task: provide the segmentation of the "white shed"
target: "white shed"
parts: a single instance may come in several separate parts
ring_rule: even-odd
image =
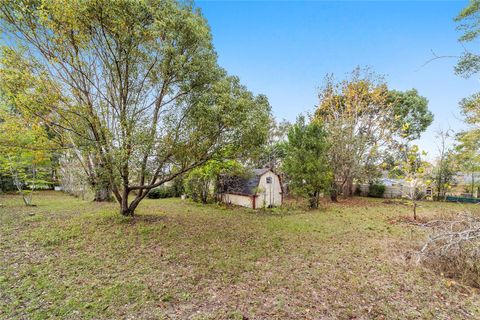
[[[222,177],[220,185],[220,198],[223,202],[255,209],[257,208],[282,206],[283,198],[282,186],[280,176],[273,172],[271,169],[266,168],[264,169],[254,169],[251,173],[244,176],[226,176]]]

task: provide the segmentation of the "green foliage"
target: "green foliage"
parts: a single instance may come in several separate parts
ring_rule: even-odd
[[[477,39],[480,34],[480,1],[476,0],[471,0],[467,7],[463,9],[455,19],[458,24],[459,22],[457,29],[464,33],[462,35],[459,39],[465,45]],[[460,58],[455,68],[455,72],[459,75],[466,77],[469,77],[480,72],[480,56],[476,52],[469,50],[465,50],[465,53]]]
[[[171,198],[176,196],[174,187],[169,186],[163,186],[152,189],[148,192],[147,197],[151,199]]]
[[[455,153],[456,160],[461,171],[468,174],[472,175],[472,179],[469,187],[468,188],[468,192],[474,193],[476,186],[479,182],[474,180],[474,174],[480,171],[480,140],[477,139],[477,133],[474,131],[469,131],[458,134],[457,139],[458,143],[455,148],[456,154]]]
[[[206,164],[191,171],[185,179],[185,192],[193,201],[205,203],[214,198],[214,194],[216,194],[216,182],[220,174],[241,174],[244,169],[239,162],[232,160],[221,161],[213,160],[209,160]]]
[[[467,98],[464,98],[460,103],[461,112],[467,125],[469,125],[469,129],[463,132],[458,135],[459,149],[462,152],[468,153],[472,153],[471,159],[474,160],[476,154],[477,162],[480,162],[480,141],[480,97],[480,93],[477,93]]]
[[[0,192],[5,192],[12,191],[16,189],[12,178],[8,175],[6,174],[2,174],[0,171]]]
[[[480,170],[480,145],[478,142],[480,139],[480,129],[477,128],[480,123],[480,93],[475,94],[460,101],[460,107],[466,123],[470,125],[469,129],[463,132],[458,135],[458,147],[457,145],[458,158],[463,170],[467,172],[474,172]],[[462,10],[455,20],[459,23],[458,29],[462,31],[463,35],[459,39],[461,42],[468,43],[477,39],[480,34],[480,1],[476,0],[472,0],[467,7]],[[459,60],[455,70],[457,74],[465,77],[469,77],[480,72],[480,55],[473,51],[467,50]],[[472,183],[471,190],[474,190],[474,183]]]
[[[456,160],[461,171],[468,174],[472,174],[472,180],[469,187],[469,192],[473,194],[478,183],[473,179],[473,175],[480,170],[480,131],[479,127],[480,123],[480,93],[475,94],[462,100],[460,104],[461,111],[466,123],[469,127],[464,131],[457,134],[457,145],[455,146],[456,156]]]
[[[292,191],[297,194],[308,197],[310,202],[310,207],[314,208],[318,207],[319,196],[321,192],[328,192],[331,183],[332,173],[327,158],[327,154],[329,145],[327,141],[327,134],[321,123],[317,121],[313,121],[307,125],[305,118],[302,115],[297,121],[289,130],[287,135],[288,139],[284,144],[285,156],[282,168],[289,180]]]
[[[39,123],[32,120],[10,110],[0,104],[0,174],[11,178],[12,183],[23,198],[25,205],[30,206],[32,202],[33,191],[39,188],[43,188],[50,183],[46,180],[50,172],[50,167],[51,155],[48,151],[51,145],[44,127]]]
[[[3,52],[0,71],[0,80],[12,105],[26,113],[34,115],[54,127],[61,143],[70,146],[85,172],[91,185],[111,188],[123,215],[133,215],[135,209],[149,191],[215,158],[232,159],[248,156],[249,150],[261,146],[267,138],[270,118],[270,107],[265,95],[255,96],[242,85],[237,77],[230,76],[218,65],[208,24],[191,2],[168,0],[136,1],[123,0],[117,1],[4,0],[0,8],[1,30],[18,41],[5,43],[8,47]],[[136,197],[132,200],[128,198],[133,191]]]
[[[479,127],[480,123],[480,94],[476,93],[471,96],[463,99],[460,103],[461,111],[466,123],[470,126],[468,129],[458,134],[457,139],[458,143],[456,147],[458,163],[463,171],[467,173],[472,173],[480,171],[480,131]],[[467,7],[462,10],[456,18],[456,20],[459,24],[458,29],[464,33],[459,39],[465,45],[478,39],[480,32],[480,1],[476,0],[471,0]],[[465,50],[464,54],[459,60],[455,69],[456,73],[467,78],[480,72],[480,55],[476,52],[472,50]],[[476,184],[473,179],[469,190],[473,193]]]
[[[201,169],[195,169],[190,172],[185,180],[185,189],[186,195],[190,197],[193,201],[197,202],[201,202],[205,204],[211,199],[210,195],[211,195],[210,189],[212,185],[213,181],[213,177],[212,177]]]
[[[281,169],[281,164],[285,156],[283,144],[286,139],[286,136],[291,125],[290,123],[284,120],[278,123],[272,118],[270,122],[270,128],[267,142],[258,149],[251,150],[250,159],[253,163],[253,167],[260,168],[270,168],[279,174]]]
[[[148,192],[147,197],[151,199],[159,199],[176,197],[180,197],[183,193],[184,192],[183,179],[178,177],[173,180],[171,184],[167,185],[159,186],[161,187],[154,188]]]
[[[428,100],[424,97],[419,95],[417,89],[413,89],[402,92],[394,90],[389,91],[389,103],[392,103],[393,107],[394,130],[395,130],[404,138],[408,140],[414,140],[419,138],[422,132],[424,132],[430,125],[433,121],[433,114],[428,109]]]
[[[374,183],[369,185],[369,189],[368,194],[369,197],[382,198],[384,194],[386,187],[385,185],[376,183]]]
[[[456,160],[456,156],[451,150],[444,155],[443,159],[439,159],[435,165],[433,171],[432,180],[435,186],[437,193],[437,199],[441,200],[450,189],[452,185],[455,181],[455,176],[458,171],[458,164]]]
[[[429,179],[427,170],[431,165],[422,158],[427,155],[423,150],[422,153],[417,145],[411,145],[406,144],[401,151],[403,155],[402,159],[398,164],[398,172],[401,172],[407,185],[407,198],[411,201],[413,213],[413,218],[417,220],[417,201],[421,199],[425,196],[424,189],[432,183]]]
[[[427,108],[427,100],[419,95],[417,91],[413,89],[405,92],[391,91],[382,77],[367,69],[356,68],[348,78],[338,82],[328,76],[319,95],[320,102],[315,113],[315,118],[322,122],[327,132],[330,145],[328,158],[334,175],[335,188],[331,189],[331,196],[334,201],[337,193],[342,193],[347,196],[351,195],[354,181],[371,181],[380,174],[379,169],[386,155],[393,150],[397,150],[402,139],[416,139],[431,123],[433,118],[431,113]]]

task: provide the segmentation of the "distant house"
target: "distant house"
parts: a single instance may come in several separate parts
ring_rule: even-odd
[[[226,203],[255,209],[265,207],[274,207],[282,205],[283,197],[282,186],[280,177],[270,169],[266,168],[264,169],[255,169],[251,172],[242,176],[222,176],[219,180],[219,196],[221,201]]]
[[[409,197],[411,187],[409,183],[403,179],[385,178],[380,178],[374,183],[380,184],[385,186],[385,190],[383,194],[383,198],[405,198]],[[356,186],[357,194],[364,196],[368,196],[370,189],[370,184],[365,183],[363,184],[357,184]],[[431,186],[425,186],[421,188],[425,196],[432,196],[433,190]]]
[[[378,180],[379,185],[380,184],[382,184],[388,187],[402,186],[406,185],[405,181],[402,179],[384,178],[382,178]]]
[[[458,172],[454,177],[455,184],[456,183],[462,185],[471,185],[473,181],[475,183],[476,183],[480,182],[480,172],[468,173],[462,172]]]

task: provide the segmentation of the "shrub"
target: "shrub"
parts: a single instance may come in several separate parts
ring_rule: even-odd
[[[178,177],[173,180],[172,179],[173,185],[169,188],[171,188],[172,197],[180,197],[183,193],[184,195],[184,183],[182,178],[180,177]]]
[[[171,186],[163,186],[152,189],[148,192],[147,197],[151,199],[155,199],[168,198],[175,197],[175,189]]]
[[[167,186],[163,185],[159,187],[153,189],[148,192],[147,196],[148,198],[153,199],[179,197],[183,194],[184,190],[183,185],[183,181],[181,177],[178,177],[173,180],[172,181],[171,185]]]
[[[212,182],[212,178],[208,175],[201,171],[202,167],[201,169],[194,170],[189,174],[185,180],[185,192],[193,201],[198,202],[207,203],[211,196],[210,191],[210,187]]]
[[[369,197],[382,198],[384,194],[386,188],[385,185],[381,184],[370,184],[369,189],[368,195]]]
[[[5,192],[12,191],[16,190],[16,188],[11,177],[4,175],[0,172],[0,192]]]

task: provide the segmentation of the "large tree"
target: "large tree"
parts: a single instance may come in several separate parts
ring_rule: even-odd
[[[376,159],[380,145],[385,139],[388,127],[384,125],[389,115],[388,100],[388,89],[382,81],[369,73],[364,73],[361,69],[357,69],[346,79],[337,83],[332,77],[327,77],[324,86],[319,95],[320,101],[315,114],[316,119],[324,124],[326,130],[329,134],[329,159],[334,175],[331,198],[335,201],[338,193],[350,195],[354,178],[359,178],[365,174],[364,169]]]
[[[433,120],[432,114],[428,111],[426,99],[418,95],[417,90],[411,90],[404,92],[390,91],[382,78],[369,70],[357,68],[344,80],[337,82],[331,77],[327,77],[324,86],[319,94],[320,102],[314,116],[323,123],[327,131],[330,144],[329,159],[334,175],[333,184],[331,190],[331,198],[335,201],[339,192],[345,195],[351,195],[354,180],[365,181],[371,180],[379,174],[379,166],[384,155],[392,146],[398,149],[399,141],[416,139]]]
[[[331,183],[332,173],[327,158],[327,154],[329,146],[327,138],[327,133],[322,125],[319,121],[315,120],[310,123],[306,123],[305,118],[301,115],[295,124],[290,127],[287,136],[287,141],[283,142],[284,156],[282,169],[289,181],[289,186],[294,193],[308,197],[310,208],[317,208],[321,193],[329,191]]]
[[[471,174],[471,182],[470,189],[473,195],[476,186],[475,175],[480,169],[480,93],[476,93],[464,99],[460,102],[461,113],[468,127],[467,129],[457,135],[457,144],[456,149],[461,169],[466,173]],[[480,1],[476,0],[471,0],[467,7],[462,10],[456,18],[456,20],[459,24],[458,29],[464,33],[459,39],[465,50],[463,54],[460,58],[455,68],[455,72],[459,75],[467,78],[478,75],[480,71],[480,55],[478,51],[471,50],[470,44],[479,39],[480,31]],[[477,48],[474,44],[473,48]]]
[[[480,69],[480,54],[469,49],[468,44],[479,39],[480,31],[480,1],[476,0],[471,0],[468,6],[461,11],[456,20],[459,24],[458,29],[463,32],[459,40],[463,45],[465,49],[464,53],[460,58],[455,68],[456,73],[466,78],[479,75]],[[480,93],[476,93],[471,96],[463,99],[460,103],[461,112],[464,117],[465,121],[470,127],[467,131],[462,132],[460,135],[464,142],[476,140],[480,139]]]
[[[0,16],[6,35],[16,40],[7,42],[9,53],[4,59],[10,68],[3,81],[11,93],[10,98],[16,105],[41,118],[56,130],[64,145],[72,147],[84,167],[93,166],[106,180],[120,206],[121,215],[132,215],[140,202],[150,190],[216,157],[235,157],[264,142],[267,132],[270,111],[268,102],[264,96],[254,96],[242,86],[237,78],[228,76],[218,67],[209,29],[205,20],[191,5],[169,0],[138,1],[130,0],[111,1],[93,0],[76,1],[42,0],[3,0],[0,7]],[[134,199],[128,199],[133,192]]]

